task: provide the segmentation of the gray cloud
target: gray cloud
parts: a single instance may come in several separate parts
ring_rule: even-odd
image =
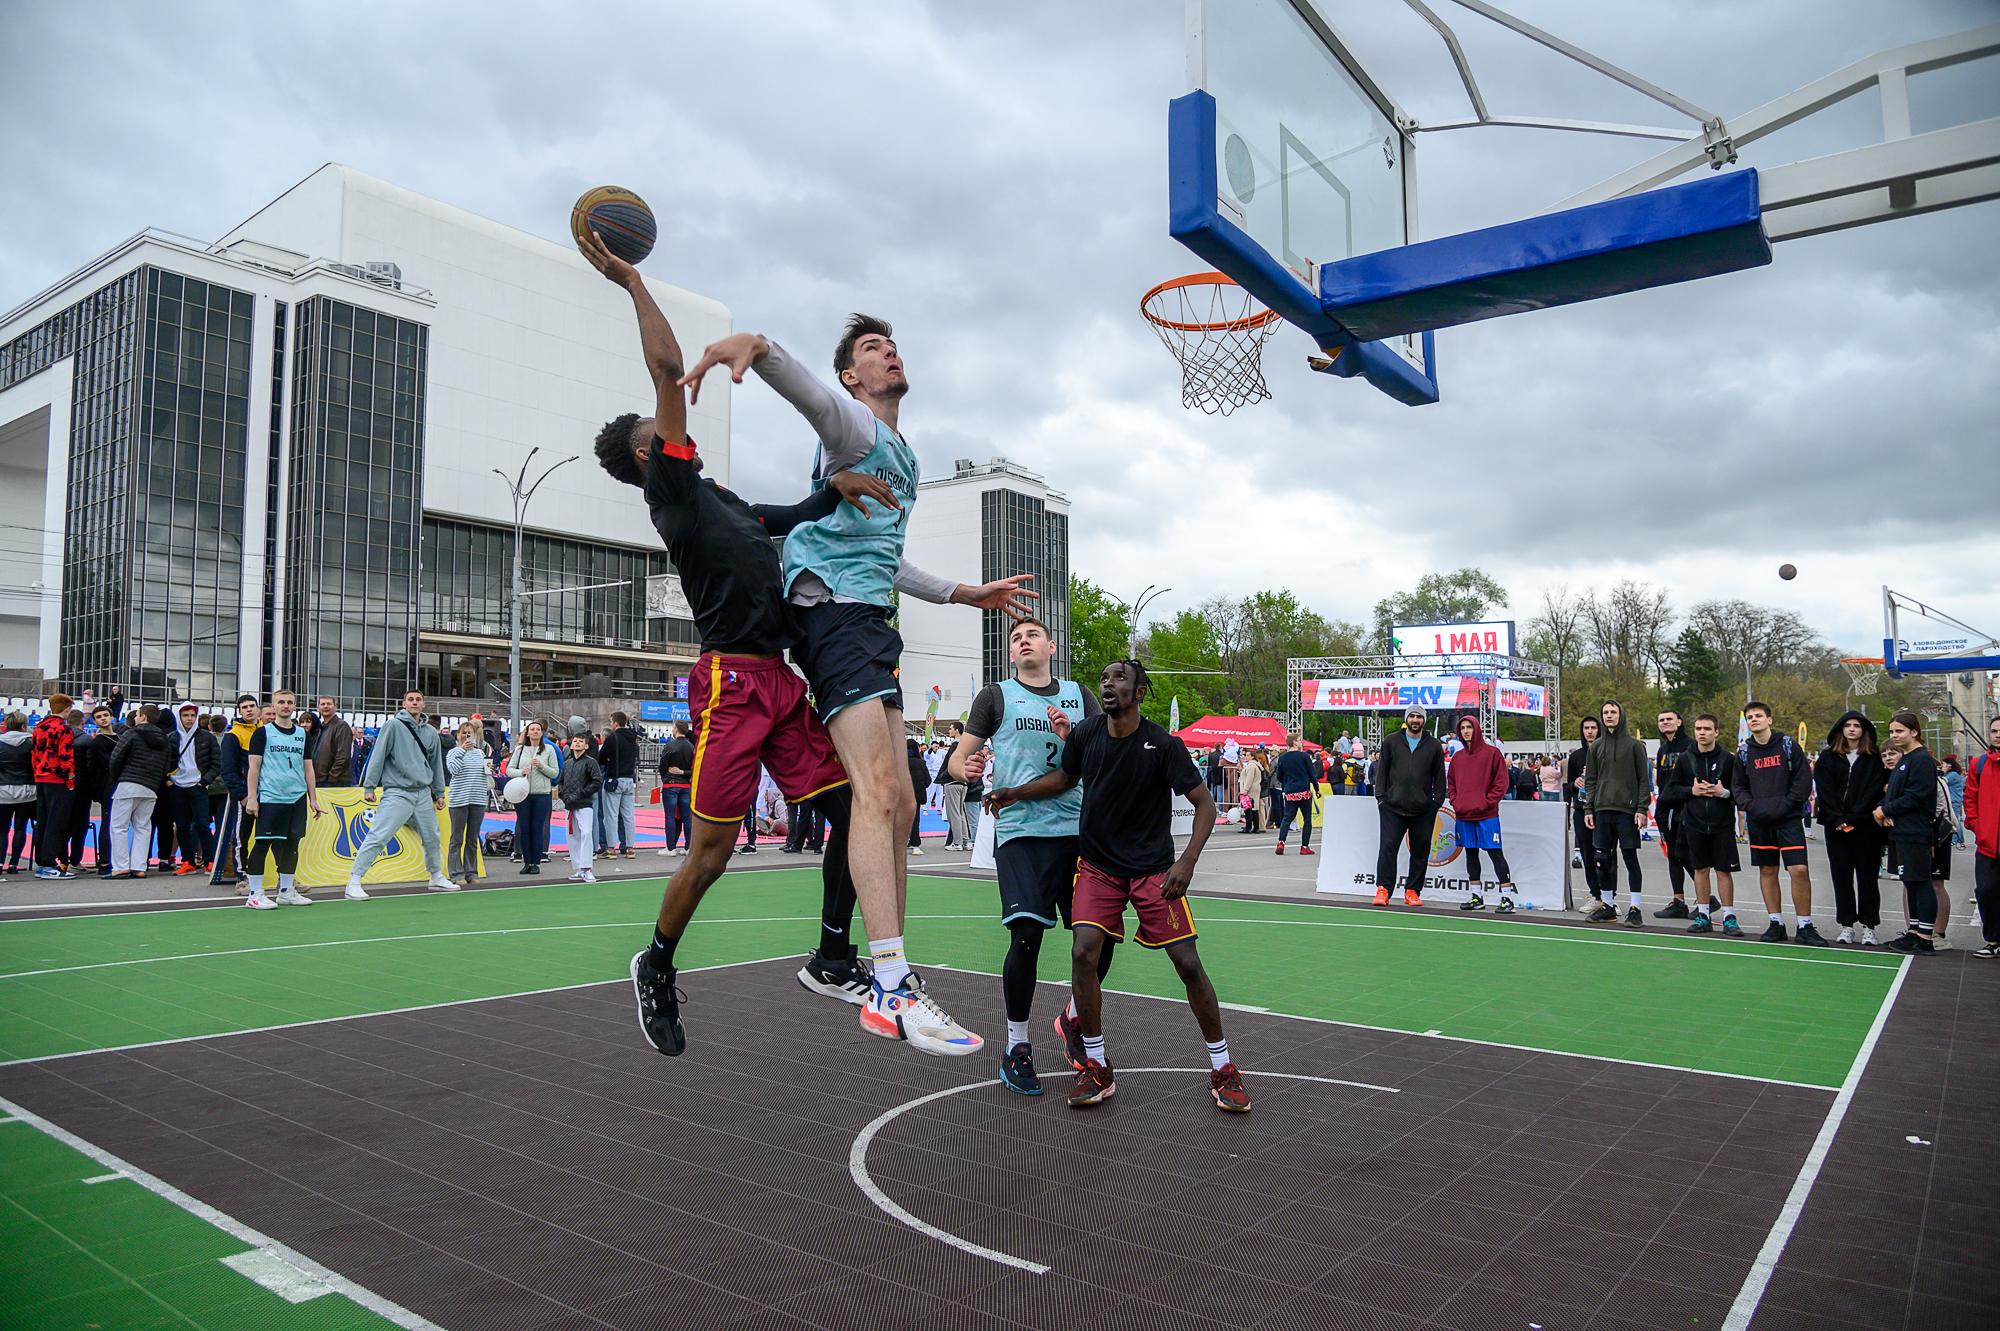
[[[1178,600],[1287,584],[1321,612],[1353,618],[1427,569],[1478,562],[1503,579],[1524,618],[1545,586],[1634,574],[1668,584],[1680,603],[1735,594],[1795,605],[1845,644],[1879,637],[1878,582],[1936,596],[1972,622],[2000,628],[1990,468],[2000,392],[2000,260],[1992,206],[1785,245],[1767,270],[1442,333],[1443,403],[1416,411],[1304,368],[1305,339],[1281,329],[1266,356],[1276,399],[1223,421],[1183,413],[1173,363],[1135,313],[1141,291],[1199,263],[1165,237],[1164,105],[1183,88],[1179,3],[1023,7],[799,4],[776,6],[598,6],[581,19],[537,5],[272,6],[247,25],[233,6],[16,6],[0,63],[0,104],[35,131],[11,138],[11,207],[0,218],[1,303],[23,298],[145,224],[213,237],[324,160],[337,160],[535,233],[561,238],[569,204],[584,185],[612,179],[644,192],[662,219],[653,274],[710,295],[819,363],[847,310],[865,307],[895,320],[917,385],[904,421],[928,468],[1002,452],[1043,470],[1076,500],[1076,568],[1114,586],[1169,580]],[[1981,0],[1650,6],[1516,0],[1519,12],[1725,114],[1738,113],[1878,48],[1992,20]],[[1645,155],[1643,145],[1514,131],[1474,131],[1422,139],[1422,232],[1432,236],[1536,212]],[[1672,123],[1671,114],[1452,8],[1494,106],[1528,113]],[[1380,76],[1421,120],[1463,115],[1463,98],[1435,36],[1397,7],[1336,0],[1329,5]],[[736,397],[736,485],[775,497],[801,488],[804,430],[769,394],[747,388]],[[1872,131],[1873,97],[1862,97],[1830,124],[1776,136],[1745,158],[1765,166],[1829,151]],[[1995,110],[1994,80],[1955,72],[1913,85],[1918,128]],[[1788,559],[1807,573],[1782,587],[1766,570]]]

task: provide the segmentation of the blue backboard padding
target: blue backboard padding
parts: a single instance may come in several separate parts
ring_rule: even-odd
[[[1362,340],[1325,313],[1309,288],[1217,209],[1215,102],[1211,95],[1198,89],[1172,101],[1169,108],[1170,233],[1187,248],[1235,280],[1264,304],[1309,334],[1324,351],[1337,354],[1328,372],[1341,377],[1361,377],[1393,398],[1412,406],[1438,401],[1434,362],[1430,359],[1431,339],[1425,338],[1427,374],[1418,371],[1391,348]]]
[[[1770,264],[1772,247],[1761,226],[1756,171],[1745,169],[1702,180],[1327,264],[1320,271],[1323,310],[1359,338],[1377,339],[1593,299]]]

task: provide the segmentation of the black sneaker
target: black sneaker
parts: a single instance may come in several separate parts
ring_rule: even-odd
[[[1988,942],[1971,954],[1972,956],[1989,959],[2000,958],[2000,942]]]
[[[829,961],[815,949],[797,973],[798,981],[807,991],[860,1006],[866,1003],[872,987],[872,976],[867,967],[858,957]]]
[[[1502,895],[1495,911],[1496,915],[1505,915],[1515,913],[1515,904],[1510,896]]]
[[[1770,943],[1787,941],[1787,931],[1780,920],[1772,920],[1759,938],[1760,942]]]
[[[674,984],[675,972],[658,972],[650,963],[648,950],[641,950],[631,960],[630,971],[636,1000],[639,1025],[648,1042],[662,1055],[675,1056],[683,1052],[686,1045],[685,1033],[680,1017],[680,1005],[685,996]]]
[[[1642,914],[1637,906],[1629,908],[1623,922],[1626,927],[1636,929],[1644,927]]]
[[[754,844],[746,844],[738,848],[737,853],[742,854],[752,854],[757,853],[758,847]]]
[[[1014,1045],[1002,1059],[999,1068],[999,1079],[1002,1085],[1011,1091],[1028,1096],[1039,1096],[1044,1093],[1033,1063],[1031,1047],[1025,1043]]]
[[[1714,927],[1709,915],[1703,913],[1693,915],[1687,930],[1688,933],[1699,934],[1706,934],[1714,932]]]
[[[1065,1061],[1076,1071],[1082,1072],[1088,1060],[1078,1023],[1070,1018],[1066,1008],[1058,1013],[1053,1024],[1056,1033],[1063,1043]]]
[[[1691,911],[1682,897],[1674,896],[1667,905],[1653,913],[1654,918],[1665,919],[1690,919]]]
[[[1808,922],[1801,925],[1797,930],[1795,940],[1799,944],[1816,947],[1825,947],[1829,946],[1828,940],[1821,936],[1813,924]]]
[[[1602,900],[1598,899],[1594,907],[1585,917],[1585,922],[1598,923],[1611,922],[1616,921],[1619,917],[1616,909]]]
[[[1709,910],[1712,913],[1722,910],[1721,904],[1718,897],[1711,893],[1708,900]]]
[[[1888,949],[1903,953],[1922,955],[1932,955],[1936,952],[1932,941],[1913,932],[1906,932],[1885,945]]]
[[[1722,932],[1725,937],[1739,939],[1745,936],[1736,918],[1732,912],[1723,919]]]
[[[1459,910],[1464,911],[1478,911],[1484,909],[1484,902],[1482,896],[1476,891],[1471,893],[1466,901],[1460,903]]]

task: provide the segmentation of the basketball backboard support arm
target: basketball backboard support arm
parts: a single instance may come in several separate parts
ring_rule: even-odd
[[[1883,668],[1891,679],[1906,674],[1946,674],[2000,671],[2000,640],[1968,625],[1948,614],[1884,585],[1882,589],[1884,614],[1884,637]],[[1973,651],[1967,655],[1912,656],[1905,652],[1905,641],[1900,632],[1899,611],[1909,610],[1923,619],[1962,630],[1966,636],[1962,642]]]

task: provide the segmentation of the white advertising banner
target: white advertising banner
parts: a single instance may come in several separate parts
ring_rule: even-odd
[[[1393,652],[1396,657],[1466,657],[1460,668],[1475,664],[1485,664],[1484,658],[1513,655],[1515,627],[1512,621],[1394,626],[1391,632]],[[1443,663],[1430,659],[1423,663],[1434,667]]]
[[[1477,710],[1482,689],[1493,688],[1496,711],[1511,714],[1546,716],[1548,694],[1544,686],[1512,680],[1469,675],[1424,675],[1302,680],[1301,705],[1305,711],[1396,711],[1415,704],[1429,711]]]
[[[1504,801],[1499,805],[1503,847],[1517,890],[1517,907],[1532,901],[1537,909],[1567,909],[1568,808],[1560,802]],[[1317,879],[1318,892],[1373,899],[1379,826],[1376,800],[1363,797],[1340,797],[1322,801],[1322,827],[1315,839],[1320,856]],[[1457,903],[1471,893],[1465,851],[1458,843],[1451,806],[1445,805],[1434,828],[1424,886],[1425,900]],[[1398,855],[1398,884],[1410,870],[1406,843]],[[1492,882],[1491,862],[1482,857],[1482,875]]]
[[[969,867],[988,870],[995,869],[995,819],[982,811],[976,833]],[[1179,796],[1173,796],[1171,832],[1177,838],[1191,835],[1194,818],[1194,808],[1190,802]]]

